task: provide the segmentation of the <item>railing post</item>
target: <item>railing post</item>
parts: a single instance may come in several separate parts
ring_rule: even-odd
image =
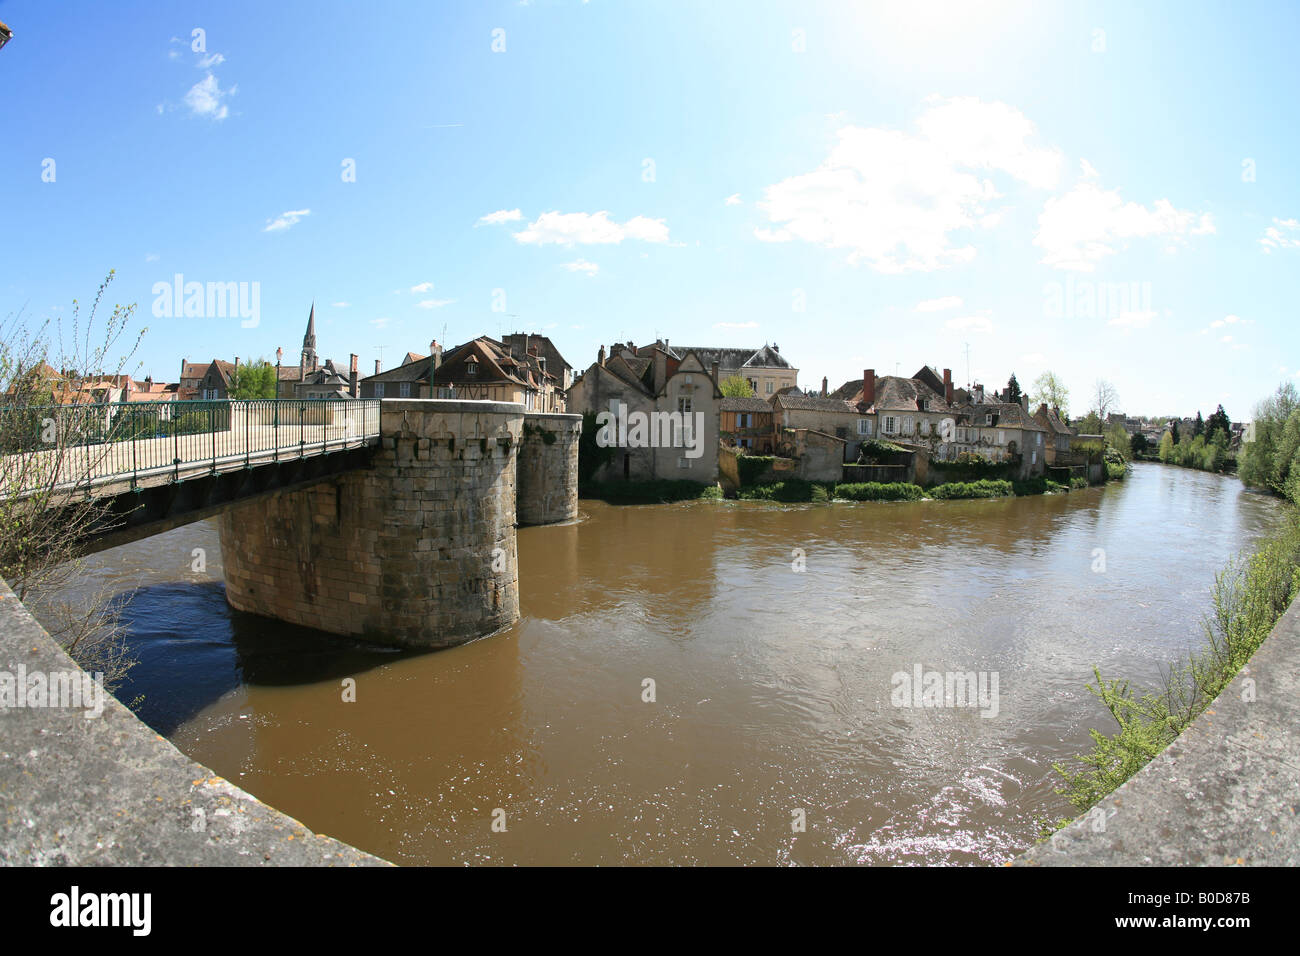
[[[250,465],[250,448],[249,403],[245,401],[244,406],[245,428],[245,446],[246,470]]]

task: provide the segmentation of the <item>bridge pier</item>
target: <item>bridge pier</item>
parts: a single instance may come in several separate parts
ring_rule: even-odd
[[[575,414],[526,413],[517,464],[517,522],[520,526],[552,524],[576,519],[578,512],[578,449],[583,417]]]
[[[241,505],[221,515],[221,540],[228,602],[237,609],[367,641],[406,647],[440,648],[460,644],[512,624],[519,616],[516,552],[516,466],[526,418],[522,406],[505,402],[427,400],[386,400],[381,403],[380,444],[369,469],[348,473],[304,490],[276,493]],[[573,508],[576,515],[576,433],[573,437]],[[551,514],[565,510],[552,503]]]

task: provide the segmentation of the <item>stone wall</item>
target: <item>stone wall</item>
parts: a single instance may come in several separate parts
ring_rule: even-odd
[[[527,413],[524,417],[523,436],[518,450],[516,481],[517,504],[515,509],[519,526],[550,524],[575,519],[578,512],[578,455],[582,421],[582,415]]]
[[[516,462],[525,416],[521,405],[481,401],[401,399],[381,403],[381,444],[369,470],[353,472],[302,491],[279,493],[238,506],[221,516],[221,541],[228,602],[238,609],[380,644],[435,648],[460,644],[512,624],[519,617],[516,554]]]
[[[0,712],[0,866],[251,866],[380,865],[383,861],[347,845],[315,833],[183,755],[112,696],[104,694],[101,711],[73,706],[9,707]],[[84,674],[0,580],[0,670],[12,675],[80,675]]]

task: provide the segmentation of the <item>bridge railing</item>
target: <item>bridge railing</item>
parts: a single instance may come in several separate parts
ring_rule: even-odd
[[[170,472],[175,479],[274,461],[282,461],[370,443],[379,437],[381,403],[377,400],[231,400],[0,406],[0,494],[20,494],[39,489],[87,487],[125,478],[136,481]]]

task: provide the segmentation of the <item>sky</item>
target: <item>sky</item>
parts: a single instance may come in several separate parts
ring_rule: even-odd
[[[1300,4],[925,2],[898,3],[630,2],[103,3],[0,0],[0,16],[15,36],[0,52],[1,140],[0,317],[63,318],[114,269],[110,301],[137,305],[134,328],[148,328],[128,371],[175,382],[182,360],[299,358],[306,317],[314,301],[320,357],[390,368],[407,352],[520,330],[548,334],[573,367],[587,368],[602,342],[666,338],[674,345],[780,348],[805,387],[932,366],[999,389],[1013,372],[1024,387],[1049,368],[1071,389],[1071,412],[1083,413],[1098,378],[1112,382],[1128,415],[1209,414],[1220,402],[1235,421],[1300,369],[1300,131],[1295,104]],[[241,315],[218,314],[204,294],[237,282],[248,306]],[[175,309],[177,276],[201,289],[189,315]]]

